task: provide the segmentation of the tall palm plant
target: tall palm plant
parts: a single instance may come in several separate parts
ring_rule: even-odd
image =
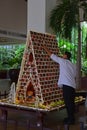
[[[70,42],[71,40],[72,32],[73,28],[76,28],[78,31],[78,45],[77,58],[78,60],[77,59],[77,64],[78,68],[77,66],[78,86],[82,85],[80,84],[81,82],[81,27],[80,23],[81,19],[80,21],[81,15],[80,17],[81,13],[80,13],[82,9],[84,18],[86,18],[87,14],[87,4],[86,0],[61,0],[61,3],[58,2],[57,6],[51,11],[50,18],[50,26],[54,31],[56,33],[60,35],[62,35],[62,37],[67,38]]]

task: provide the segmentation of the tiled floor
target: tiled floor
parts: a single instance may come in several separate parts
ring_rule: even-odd
[[[33,125],[36,125],[36,118],[33,117],[35,116],[30,115],[26,115],[22,113],[13,113],[9,112],[9,119],[12,119],[13,117],[14,121],[12,122],[9,121],[7,124],[7,130],[39,130],[39,126],[38,128],[33,128],[27,129],[26,125],[27,127],[25,120],[24,122],[25,118],[27,122],[27,119],[31,120],[29,121],[33,123]],[[65,116],[66,118],[66,110],[64,109],[60,111],[55,111],[51,113],[48,114],[44,119],[44,126],[47,128],[48,127],[52,129],[53,130],[59,130],[58,128],[59,126],[60,130],[64,130],[63,120]],[[75,113],[77,114],[75,114],[76,116],[76,124],[72,126],[71,125],[69,130],[80,130],[79,120],[79,116],[80,117],[85,115],[85,109],[84,105],[82,105],[79,107],[79,111]],[[5,126],[3,122],[0,122],[0,130],[5,130],[4,127]],[[21,120],[22,122],[22,123],[20,122]],[[17,125],[18,127],[15,126]]]

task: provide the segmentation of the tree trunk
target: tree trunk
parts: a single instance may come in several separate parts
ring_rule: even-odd
[[[77,88],[80,88],[81,86],[81,28],[80,21],[79,19],[78,26],[78,44],[77,57]]]

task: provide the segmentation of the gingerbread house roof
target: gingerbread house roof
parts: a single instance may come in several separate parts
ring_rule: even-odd
[[[16,96],[17,99],[23,102],[28,102],[28,103],[32,101],[32,102],[36,102],[37,98],[35,97],[38,97],[39,101],[45,104],[49,104],[49,103],[57,101],[62,99],[62,90],[58,88],[57,84],[58,80],[59,72],[59,65],[50,59],[50,58],[47,54],[42,48],[43,43],[44,41],[45,46],[47,46],[53,53],[58,54],[58,44],[56,38],[56,36],[54,35],[43,33],[36,32],[34,31],[30,31],[27,37],[26,46],[25,48],[20,71],[17,85]],[[33,97],[31,95],[31,97],[28,95],[29,91],[33,91],[34,100],[29,100]]]

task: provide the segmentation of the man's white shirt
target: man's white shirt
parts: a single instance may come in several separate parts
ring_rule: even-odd
[[[74,88],[76,88],[76,79],[75,81],[76,75],[76,65],[71,62],[70,60],[64,59],[59,57],[54,54],[52,54],[51,57],[52,60],[59,64],[60,70],[58,82],[58,87],[62,87],[62,85],[66,85],[70,86]]]

